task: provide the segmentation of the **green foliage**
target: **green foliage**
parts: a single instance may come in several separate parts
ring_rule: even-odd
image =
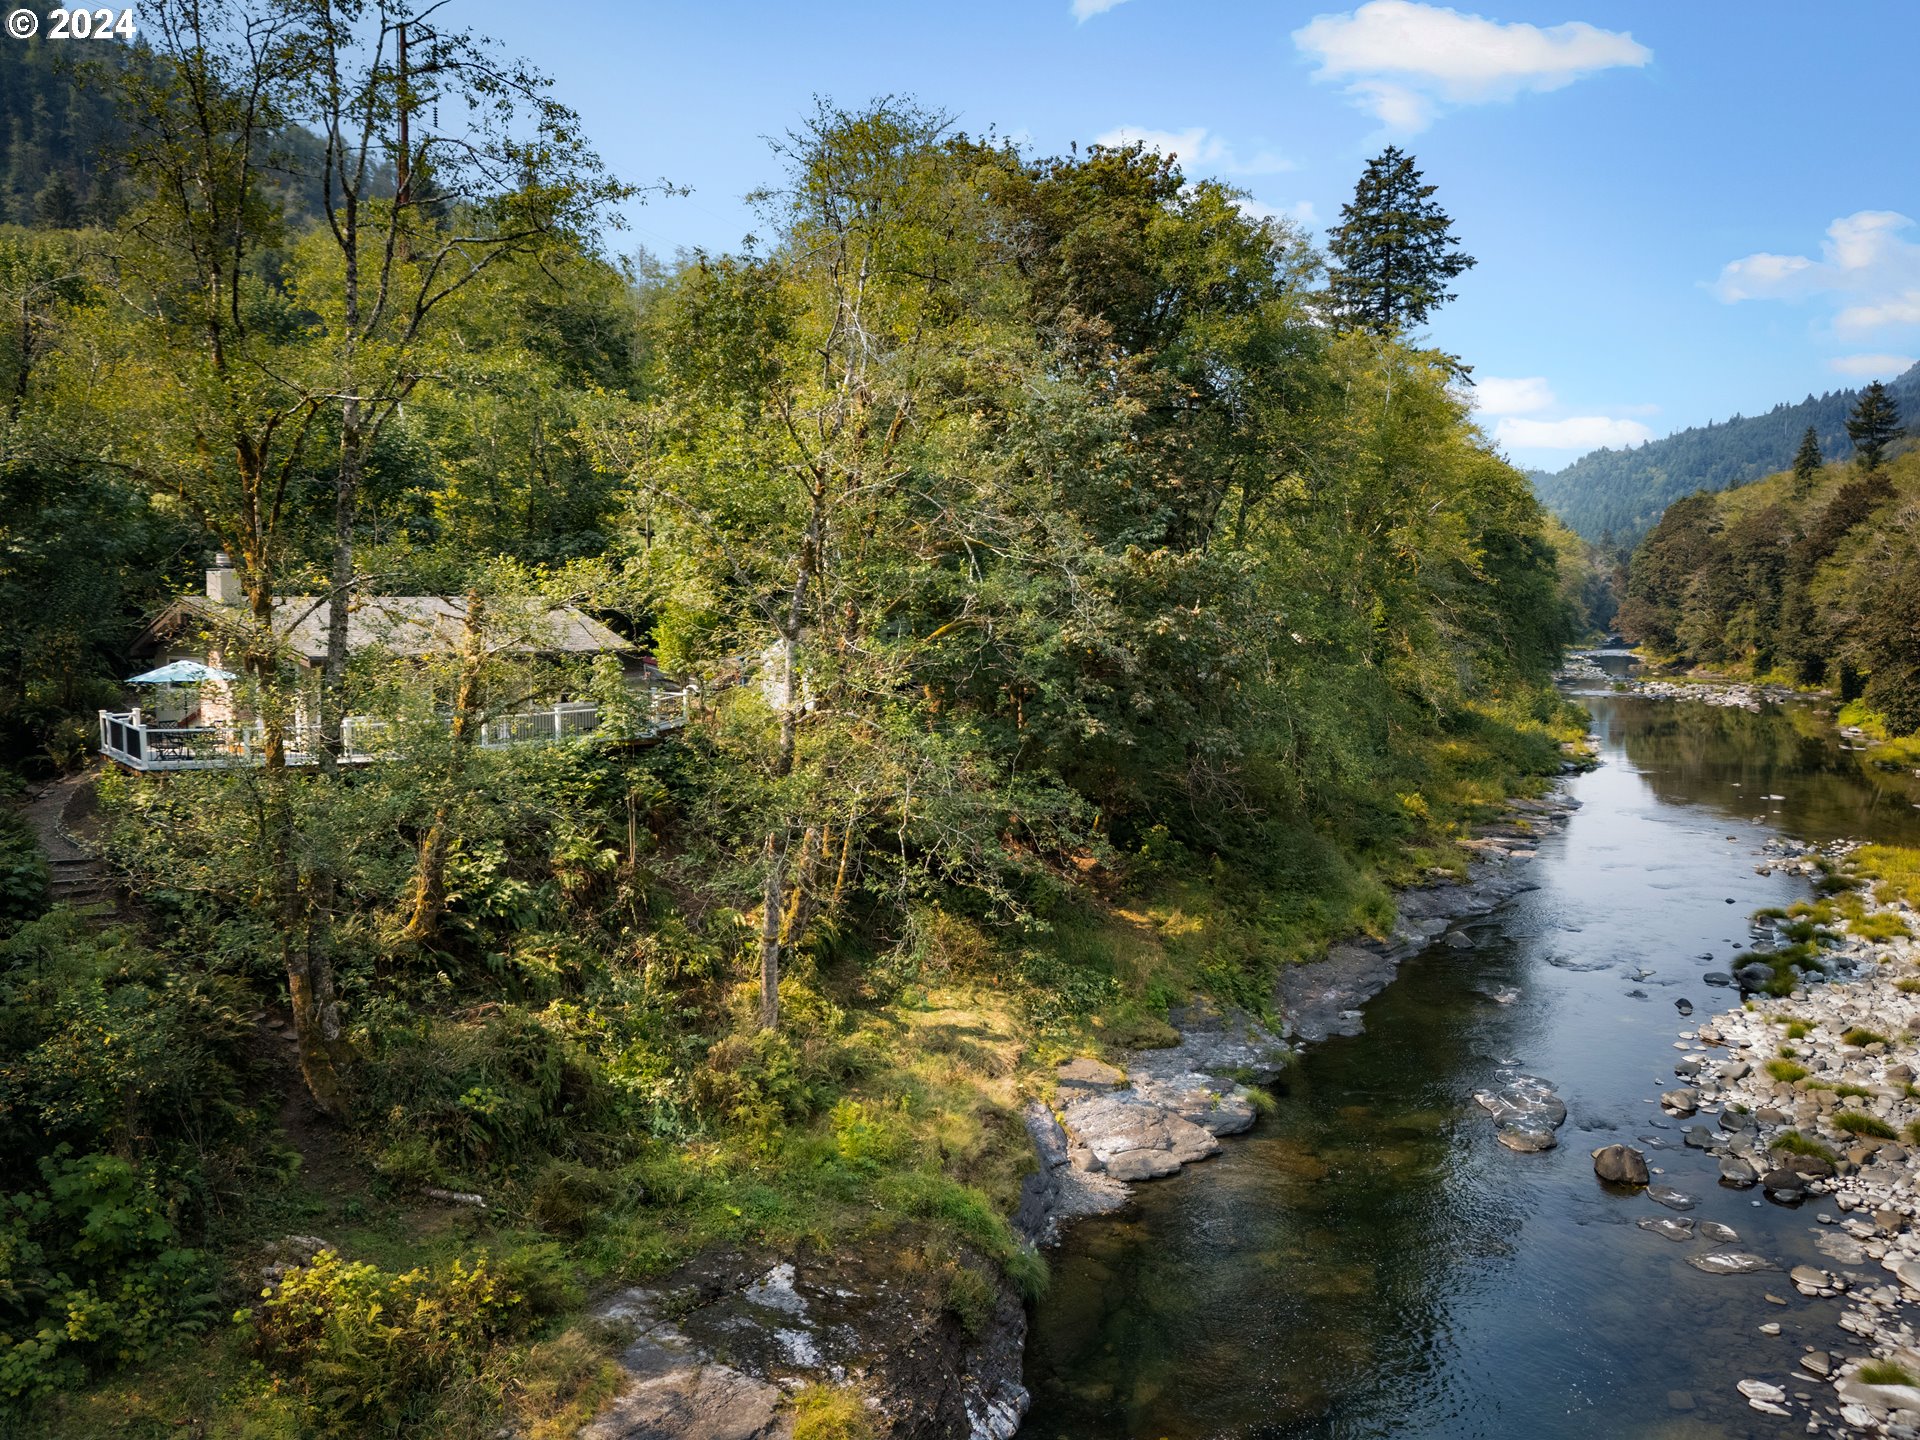
[[[1865,1027],[1854,1027],[1847,1030],[1842,1037],[1844,1044],[1856,1047],[1863,1047],[1873,1044],[1887,1044],[1886,1036]]]
[[[850,1386],[808,1384],[794,1394],[792,1440],[874,1440],[878,1432],[872,1414],[858,1391]]]
[[[1433,308],[1455,297],[1444,287],[1477,262],[1458,248],[1450,218],[1432,198],[1437,187],[1424,184],[1412,157],[1391,146],[1368,162],[1351,201],[1342,206],[1340,223],[1329,232],[1329,249],[1336,266],[1330,278],[1334,301],[1343,318],[1384,334],[1424,326]]]
[[[404,1434],[432,1414],[448,1387],[479,1372],[500,1340],[522,1332],[536,1317],[535,1309],[483,1255],[471,1261],[457,1258],[441,1269],[389,1272],[365,1262],[348,1262],[330,1249],[287,1274],[254,1313],[243,1312],[235,1319],[252,1327],[257,1354],[304,1399],[307,1426],[317,1435],[351,1437],[373,1434]]]
[[[1872,1360],[1863,1364],[1856,1373],[1862,1382],[1872,1385],[1887,1385],[1910,1386],[1920,1383],[1910,1371],[1896,1362],[1888,1360]]]
[[[1776,1081],[1790,1084],[1805,1078],[1810,1073],[1805,1067],[1786,1059],[1774,1059],[1766,1062],[1764,1067],[1769,1075]]]
[[[1838,1158],[1828,1146],[1795,1130],[1788,1130],[1770,1140],[1770,1149],[1793,1155],[1803,1155],[1822,1159],[1832,1162]]]
[[[140,1360],[175,1333],[205,1325],[211,1313],[211,1279],[201,1254],[182,1246],[169,1206],[152,1180],[124,1158],[103,1154],[69,1155],[64,1148],[38,1161],[39,1184],[0,1195],[0,1417],[58,1388],[73,1386],[99,1371]]]
[[[1877,469],[1888,445],[1902,433],[1899,403],[1883,382],[1875,380],[1864,388],[1857,403],[1846,422],[1846,430],[1861,464],[1869,471]]]
[[[1885,1139],[1895,1139],[1896,1131],[1890,1124],[1873,1115],[1856,1111],[1843,1111],[1833,1115],[1831,1123],[1839,1130],[1858,1136],[1867,1136]]]
[[[50,870],[33,831],[24,818],[11,810],[0,811],[0,935],[21,922],[37,917],[45,910],[49,896]]]

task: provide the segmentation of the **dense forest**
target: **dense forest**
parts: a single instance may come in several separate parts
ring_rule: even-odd
[[[142,14],[149,47],[113,90],[66,88],[29,47],[6,47],[11,227],[1,228],[0,439],[0,724],[13,774],[36,783],[89,766],[94,709],[124,702],[132,639],[222,551],[239,585],[223,653],[260,738],[257,764],[152,777],[101,772],[83,816],[122,893],[113,914],[49,905],[45,864],[18,823],[0,843],[0,1428],[57,1436],[562,1434],[604,1398],[611,1338],[581,1318],[586,1294],[723,1247],[871,1246],[875,1272],[933,1288],[956,1334],[1045,1267],[1007,1225],[1030,1155],[1018,1108],[1057,1057],[1166,1038],[1169,1005],[1196,997],[1268,1013],[1275,971],[1340,935],[1391,923],[1391,883],[1463,863],[1463,828],[1558,766],[1573,723],[1547,683],[1563,647],[1605,602],[1606,579],[1471,423],[1453,357],[1410,343],[1391,300],[1358,324],[1303,235],[1139,146],[1039,156],[902,101],[809,113],[773,145],[761,240],[734,253],[620,261],[609,218],[625,197],[542,80],[468,34],[292,0]],[[562,606],[597,615],[673,677],[686,722],[663,742],[481,746],[474,737],[534,696],[632,703],[616,667],[553,656],[539,629]],[[380,595],[458,597],[462,632],[427,652],[349,641],[347,610]],[[322,667],[309,678],[291,660],[285,615],[331,595]],[[319,1258],[257,1278],[289,1235],[325,1237]],[[383,736],[376,764],[344,764],[347,717]],[[1349,218],[1348,265],[1370,245],[1363,205]]]
[[[1611,539],[1629,546],[1637,542],[1675,500],[1695,492],[1728,490],[1776,473],[1789,465],[1806,429],[1811,425],[1824,455],[1843,458],[1851,450],[1844,421],[1861,396],[1858,390],[1841,390],[1808,397],[1797,404],[1780,403],[1764,414],[1689,428],[1634,448],[1595,450],[1557,473],[1532,472],[1530,477],[1541,500],[1574,531],[1592,541]],[[1920,413],[1920,367],[1913,367],[1886,386],[1908,414]]]
[[[1721,494],[1698,493],[1673,503],[1634,553],[1619,622],[1626,635],[1661,660],[1834,689],[1843,701],[1860,703],[1853,716],[1894,736],[1920,732],[1920,453],[1900,437],[1904,428],[1893,385],[1864,390],[1843,422],[1858,458],[1823,464],[1817,444],[1804,445],[1794,469]]]

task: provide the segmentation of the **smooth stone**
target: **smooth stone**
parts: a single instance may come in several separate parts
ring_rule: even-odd
[[[1662,1107],[1675,1114],[1683,1116],[1695,1113],[1698,1107],[1698,1091],[1688,1087],[1681,1087],[1661,1093],[1660,1100]]]
[[[1756,1273],[1764,1271],[1776,1271],[1780,1268],[1775,1262],[1753,1253],[1741,1251],[1713,1251],[1688,1257],[1688,1264],[1706,1273],[1725,1275]]]
[[[1678,1219],[1666,1217],[1650,1217],[1641,1219],[1636,1222],[1637,1227],[1659,1235],[1672,1241],[1683,1242],[1694,1238],[1694,1225],[1690,1219]]]
[[[1657,1203],[1672,1209],[1685,1211],[1694,1208],[1698,1202],[1697,1198],[1668,1186],[1662,1185],[1652,1185],[1647,1192],[1648,1198]]]
[[[1704,973],[1700,977],[1703,984],[1710,986],[1725,988],[1732,987],[1735,983],[1732,973],[1721,971],[1709,971]]]
[[[1734,1188],[1750,1188],[1758,1181],[1758,1174],[1751,1162],[1742,1157],[1730,1154],[1721,1156],[1719,1163],[1719,1182]]]
[[[1718,1141],[1717,1133],[1706,1126],[1692,1125],[1683,1128],[1683,1143],[1685,1147],[1710,1151]]]
[[[1737,1244],[1739,1239],[1737,1232],[1731,1227],[1716,1221],[1709,1220],[1700,1222],[1698,1229],[1702,1237],[1717,1244]]]

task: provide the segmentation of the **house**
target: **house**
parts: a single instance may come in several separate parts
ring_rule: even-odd
[[[129,683],[141,687],[142,704],[124,712],[99,712],[101,753],[129,768],[143,771],[213,768],[259,762],[263,737],[258,723],[247,711],[238,655],[249,644],[257,623],[225,554],[207,571],[205,593],[179,597],[146,628],[131,651],[149,670]],[[489,655],[522,661],[526,682],[511,713],[488,716],[478,742],[487,745],[561,739],[601,731],[600,707],[563,689],[569,661],[616,660],[643,719],[637,739],[654,738],[681,722],[685,691],[659,672],[649,656],[577,607],[562,605],[497,618],[486,635]],[[402,660],[457,655],[467,639],[467,604],[462,597],[362,595],[351,600],[347,624],[350,655],[375,651]],[[289,763],[306,764],[315,758],[321,677],[326,657],[330,605],[325,597],[278,598],[273,611],[274,648],[297,670],[295,716],[288,742]],[[379,757],[383,720],[350,716],[343,721],[343,760],[355,764]],[[171,681],[178,674],[205,676],[190,684]]]

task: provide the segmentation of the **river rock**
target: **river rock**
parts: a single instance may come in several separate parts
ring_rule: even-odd
[[[1717,1250],[1688,1257],[1688,1264],[1706,1273],[1722,1275],[1744,1274],[1778,1270],[1779,1266],[1772,1261],[1751,1252],[1724,1250]]]
[[[1651,1185],[1647,1191],[1647,1197],[1657,1203],[1672,1209],[1683,1211],[1693,1209],[1698,1203],[1698,1198],[1666,1185]]]
[[[1735,983],[1733,974],[1722,971],[1709,971],[1703,973],[1700,977],[1703,984],[1710,986],[1724,988],[1732,987]]]
[[[1756,991],[1765,987],[1773,979],[1774,973],[1771,967],[1762,963],[1754,962],[1737,968],[1733,973],[1734,979],[1743,990]]]
[[[1648,1217],[1636,1221],[1637,1227],[1676,1242],[1688,1241],[1694,1237],[1694,1223],[1690,1218]]]
[[[1719,1157],[1719,1183],[1735,1188],[1749,1188],[1758,1181],[1758,1173],[1751,1162],[1738,1155],[1729,1154]]]
[[[1544,1151],[1557,1143],[1554,1132],[1566,1119],[1566,1107],[1546,1080],[1526,1075],[1515,1075],[1497,1091],[1477,1091],[1473,1098],[1495,1120],[1497,1140],[1507,1148],[1523,1152]]]
[[[1251,1128],[1257,1117],[1252,1095],[1244,1086],[1232,1083],[1225,1086],[1196,1071],[1164,1078],[1145,1078],[1136,1083],[1136,1091],[1141,1097],[1218,1136],[1238,1134]]]
[[[1733,1228],[1719,1222],[1709,1220],[1701,1222],[1698,1228],[1701,1237],[1718,1245],[1738,1244],[1739,1236]]]
[[[1712,1150],[1718,1142],[1719,1137],[1715,1131],[1704,1125],[1691,1125],[1684,1128],[1682,1134],[1684,1147],[1704,1150]]]
[[[1061,1118],[1068,1132],[1090,1158],[1087,1168],[1102,1170],[1117,1180],[1132,1181],[1156,1178],[1177,1172],[1183,1165],[1217,1153],[1220,1142],[1204,1128],[1134,1094],[1115,1093],[1077,1102],[1066,1109]]]
[[[1761,1182],[1766,1194],[1771,1198],[1789,1204],[1797,1202],[1803,1198],[1806,1192],[1806,1180],[1798,1172],[1784,1168],[1776,1168],[1765,1173]]]
[[[1645,1186],[1650,1178],[1648,1164],[1642,1151],[1632,1147],[1616,1144],[1591,1151],[1597,1177],[1608,1183],[1633,1186]]]
[[[1835,1390],[1841,1399],[1882,1414],[1897,1410],[1920,1410],[1920,1387],[1904,1385],[1875,1385],[1860,1379],[1858,1375],[1848,1375],[1835,1382]]]
[[[1757,1127],[1753,1115],[1747,1111],[1734,1109],[1729,1107],[1722,1110],[1718,1118],[1719,1129],[1732,1133],[1740,1133],[1754,1131]]]
[[[1698,1092],[1690,1087],[1681,1087],[1661,1093],[1660,1100],[1662,1107],[1672,1114],[1683,1116],[1694,1114],[1698,1107]]]

